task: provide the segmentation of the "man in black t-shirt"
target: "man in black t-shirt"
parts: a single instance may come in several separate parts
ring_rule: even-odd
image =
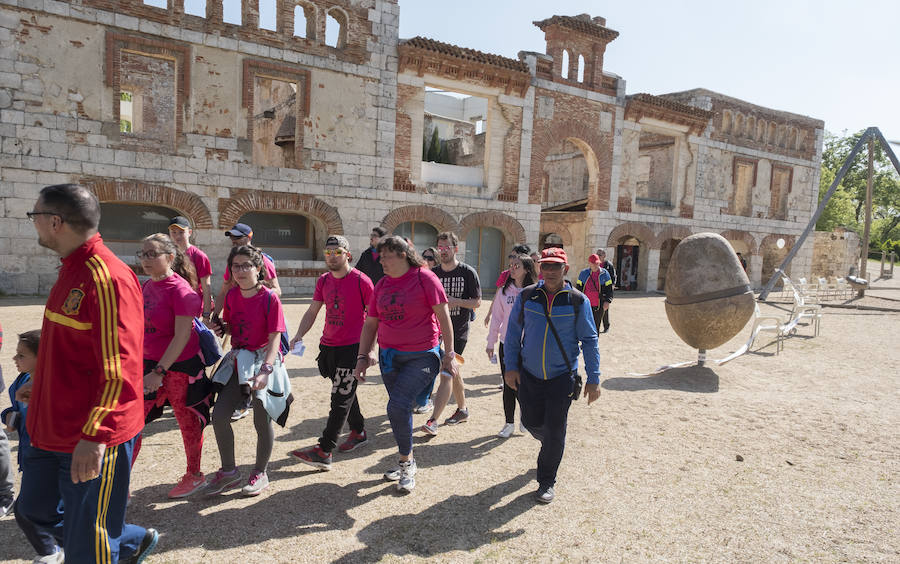
[[[457,260],[458,237],[453,232],[442,232],[437,239],[437,247],[441,263],[432,270],[441,281],[447,295],[454,335],[454,352],[461,355],[466,347],[471,312],[479,307],[481,302],[481,291],[478,275],[472,267]],[[437,392],[434,397],[434,408],[431,416],[422,429],[426,434],[437,435],[437,421],[446,406],[452,391],[457,404],[457,411],[443,423],[449,425],[465,422],[468,418],[463,382],[461,376],[452,377],[442,372]]]

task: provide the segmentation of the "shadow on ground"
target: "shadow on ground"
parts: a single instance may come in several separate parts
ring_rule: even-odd
[[[611,378],[602,382],[602,387],[607,390],[620,391],[668,390],[699,393],[716,393],[719,389],[719,377],[710,367],[689,366],[687,367],[673,368],[660,373],[642,377],[629,377]]]

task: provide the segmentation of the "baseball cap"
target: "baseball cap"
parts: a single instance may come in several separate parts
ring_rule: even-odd
[[[191,229],[191,225],[189,220],[183,216],[176,216],[169,221],[169,227],[175,226],[183,230]]]
[[[229,230],[225,231],[225,235],[231,237],[252,237],[253,232],[250,226],[246,224],[241,223],[237,223]]]
[[[567,264],[567,256],[564,249],[555,247],[542,249],[541,256],[538,262],[541,263],[558,263]]]
[[[589,263],[594,264],[598,264],[600,263],[600,259],[598,255],[596,254],[591,254],[589,257]]]
[[[350,250],[349,242],[344,236],[338,235],[329,236],[325,243],[325,246],[336,246],[344,249],[348,251]]]

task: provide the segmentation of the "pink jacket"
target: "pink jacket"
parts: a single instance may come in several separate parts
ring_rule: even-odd
[[[487,338],[487,348],[493,349],[499,336],[500,343],[504,343],[505,339],[507,320],[516,298],[521,292],[522,288],[516,287],[515,284],[510,284],[505,291],[502,288],[498,288],[498,292],[493,301],[491,309],[491,320]]]

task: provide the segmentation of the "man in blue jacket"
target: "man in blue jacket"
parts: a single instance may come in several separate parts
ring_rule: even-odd
[[[568,269],[566,252],[560,248],[543,249],[539,262],[543,280],[536,285],[524,289],[517,299],[509,316],[504,344],[505,378],[507,385],[517,390],[524,426],[541,444],[537,465],[537,479],[539,487],[535,495],[536,501],[547,504],[553,500],[557,471],[564,452],[568,410],[573,399],[574,381],[580,341],[588,380],[583,393],[589,404],[599,397],[599,362],[598,339],[589,300],[564,280]],[[548,316],[557,332],[562,351],[548,323]]]

